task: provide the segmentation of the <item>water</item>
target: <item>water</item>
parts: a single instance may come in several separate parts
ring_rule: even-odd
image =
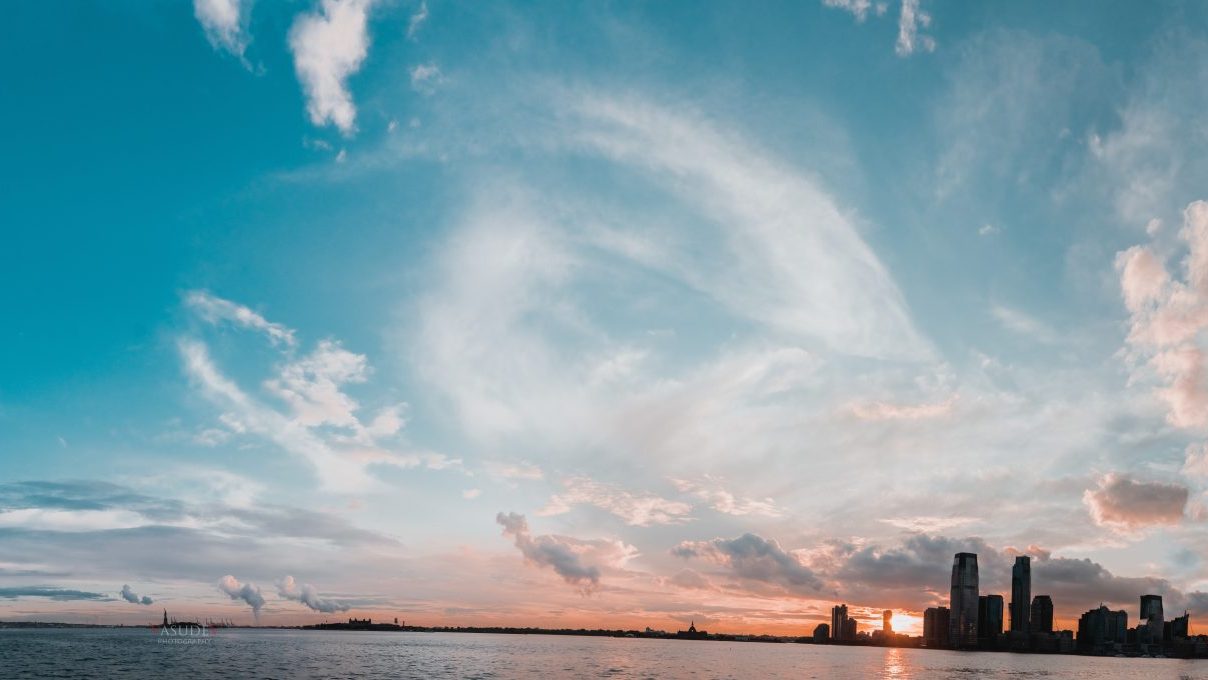
[[[189,678],[202,680],[224,678],[303,678],[307,679],[434,678],[683,678],[696,679],[761,678],[891,679],[1071,678],[1208,680],[1208,660],[1138,659],[949,652],[932,650],[815,646],[811,645],[544,636],[264,630],[219,630],[207,644],[159,644],[156,632],[146,629],[0,629],[0,678]]]

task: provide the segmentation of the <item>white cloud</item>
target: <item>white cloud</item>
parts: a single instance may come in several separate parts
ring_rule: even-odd
[[[1205,370],[1205,353],[1197,338],[1208,326],[1208,202],[1196,201],[1186,207],[1180,238],[1187,246],[1182,280],[1173,280],[1162,262],[1150,248],[1135,246],[1117,254],[1116,265],[1120,273],[1122,295],[1130,314],[1130,328],[1127,341],[1135,353],[1129,358],[1146,360],[1144,365],[1164,383],[1157,393],[1169,406],[1168,421],[1177,427],[1207,427],[1208,422],[1208,374]]]
[[[563,481],[564,491],[552,496],[545,507],[538,511],[538,516],[547,516],[565,513],[576,505],[592,505],[615,515],[631,526],[649,526],[653,524],[666,524],[681,523],[690,520],[691,505],[685,503],[669,500],[650,493],[633,493],[614,485],[604,484],[583,476],[569,478]]]
[[[332,123],[346,136],[355,132],[356,108],[347,84],[348,78],[358,71],[368,52],[369,43],[368,26],[368,12],[373,0],[322,0],[319,13],[303,14],[296,18],[289,34],[289,46],[294,55],[295,69],[307,97],[307,110],[312,123],[319,126]]]
[[[771,498],[755,499],[735,496],[723,486],[723,480],[706,474],[698,480],[670,479],[677,489],[707,503],[711,508],[720,513],[738,516],[757,516],[775,518],[783,515],[783,511],[779,509]]]
[[[994,225],[987,223],[978,229],[978,234],[984,237],[997,235],[1001,233],[1001,229]]]
[[[327,424],[344,427],[356,426],[360,423],[354,413],[360,405],[341,389],[344,384],[365,382],[369,373],[366,356],[346,351],[335,341],[323,340],[309,356],[281,367],[277,377],[264,383],[267,390],[290,405],[296,422],[309,427]]]
[[[277,586],[278,594],[285,599],[299,602],[315,612],[330,613],[347,611],[352,607],[347,603],[342,601],[328,599],[320,597],[316,587],[310,584],[298,584],[293,576],[287,575]]]
[[[822,0],[824,6],[834,8],[841,9],[850,12],[855,16],[856,20],[862,22],[867,17],[868,13],[873,7],[871,0]]]
[[[481,490],[477,488],[463,490],[461,494],[464,499],[469,500],[473,500],[481,495]]]
[[[209,41],[215,49],[222,49],[242,59],[250,37],[246,34],[247,8],[250,3],[242,0],[194,0],[193,5],[195,17],[202,26]]]
[[[930,52],[935,50],[935,39],[919,31],[930,26],[931,16],[920,8],[920,0],[901,0],[901,8],[899,18],[899,31],[895,49],[899,56],[908,56],[919,49]]]
[[[344,385],[364,382],[370,373],[366,357],[347,351],[335,340],[323,340],[308,356],[281,364],[275,376],[264,382],[265,392],[282,400],[289,408],[285,413],[249,395],[216,367],[205,344],[195,339],[181,338],[177,344],[186,370],[204,396],[224,410],[220,420],[231,433],[260,435],[312,465],[324,488],[343,492],[364,491],[375,484],[365,471],[369,465],[380,464],[407,467],[422,465],[434,470],[460,466],[460,461],[429,451],[396,451],[382,443],[397,434],[403,425],[401,404],[384,407],[367,426],[357,417],[358,402],[342,390]],[[249,325],[272,330],[270,337],[285,337],[292,346],[294,332],[255,315],[235,314],[235,318],[248,320]],[[222,305],[192,305],[204,315],[219,310],[242,310],[247,309],[224,300]]]
[[[266,603],[259,587],[251,583],[242,583],[231,575],[225,575],[217,584],[220,591],[227,595],[231,600],[241,600],[251,607],[258,620],[261,608]]]

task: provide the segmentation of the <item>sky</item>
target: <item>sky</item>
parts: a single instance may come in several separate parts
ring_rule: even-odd
[[[463,2],[434,0],[158,1],[11,4],[0,27],[0,116],[5,148],[0,213],[0,619],[144,624],[170,615],[289,625],[360,616],[436,625],[646,628],[807,634],[843,601],[868,629],[892,608],[900,628],[918,634],[923,609],[946,603],[953,553],[978,552],[982,593],[1009,593],[1013,557],[1032,555],[1033,594],[1051,594],[1060,626],[1103,602],[1137,615],[1141,593],[1163,594],[1166,612],[1191,611],[1194,632],[1208,616],[1208,185],[1208,7],[1201,3],[808,0],[789,2]]]

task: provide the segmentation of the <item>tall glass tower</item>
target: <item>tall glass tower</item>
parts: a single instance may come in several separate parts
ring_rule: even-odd
[[[1012,596],[1010,606],[1010,631],[1015,632],[1027,633],[1030,629],[1029,624],[1031,599],[1030,556],[1016,556],[1012,571]]]
[[[979,603],[979,588],[977,558],[976,553],[961,553],[955,555],[952,569],[950,599],[950,644],[957,647],[975,647],[977,643],[977,627]]]

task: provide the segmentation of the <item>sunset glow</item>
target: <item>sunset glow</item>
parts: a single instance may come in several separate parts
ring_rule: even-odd
[[[1208,2],[976,2],[828,0],[532,0],[179,0],[175,2],[6,2],[0,40],[5,165],[0,206],[0,621],[162,625],[164,616],[266,627],[398,620],[406,626],[601,629],[670,640],[775,634],[795,644],[923,647],[924,617],[960,639],[930,646],[1071,653],[1079,625],[1098,636],[1093,653],[1166,656],[1162,644],[1208,625]],[[886,609],[899,636],[880,634]]]

